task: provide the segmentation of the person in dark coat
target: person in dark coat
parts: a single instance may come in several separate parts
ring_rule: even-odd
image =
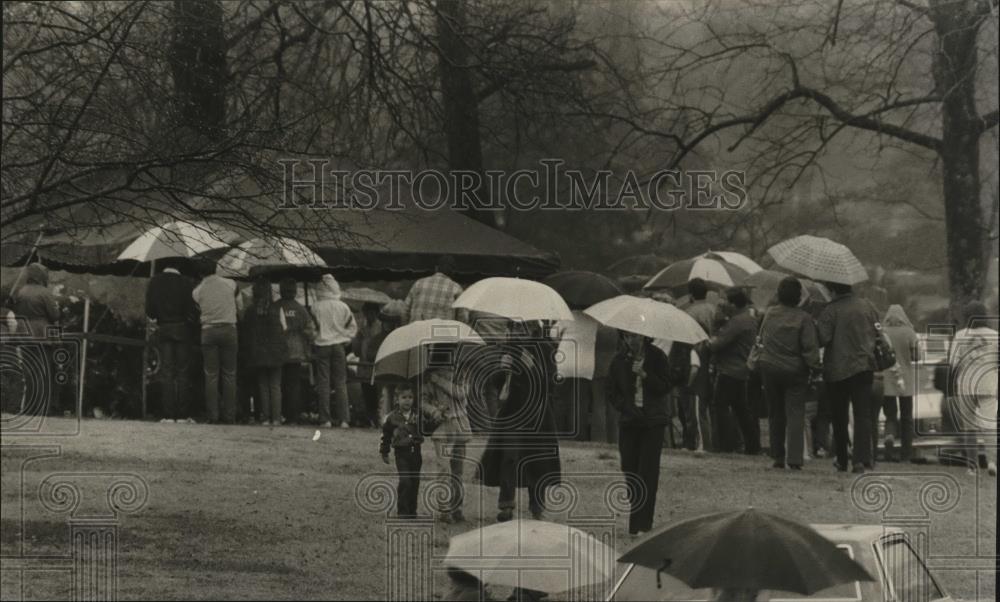
[[[534,519],[541,519],[545,506],[545,495],[548,487],[559,483],[561,471],[556,425],[551,406],[551,396],[555,373],[554,359],[557,343],[543,335],[544,330],[528,324],[518,324],[508,346],[510,359],[506,362],[509,375],[500,393],[501,404],[496,418],[490,428],[490,435],[480,468],[482,485],[499,488],[497,521],[503,522],[513,518],[517,488],[528,488],[529,508]]]
[[[667,356],[648,339],[638,334],[622,333],[622,344],[609,369],[609,399],[620,412],[619,447],[622,471],[626,478],[631,506],[628,531],[634,536],[652,529],[659,479],[661,455],[666,427],[671,419]]]
[[[383,463],[389,464],[389,452],[393,450],[398,474],[397,497],[397,514],[399,518],[409,519],[416,518],[422,465],[422,457],[421,446],[424,438],[420,431],[420,411],[415,406],[415,392],[410,384],[399,384],[395,390],[395,409],[388,414],[383,424],[379,450]]]
[[[198,320],[198,309],[192,296],[194,285],[193,281],[172,268],[166,268],[150,279],[146,292],[145,309],[147,317],[156,323],[155,341],[159,357],[158,377],[161,383],[161,422],[174,422],[190,418],[190,409],[187,404],[190,394],[190,382],[189,373],[196,339]]]
[[[273,301],[270,283],[262,279],[253,283],[253,303],[247,310],[245,316],[246,324],[245,331],[250,340],[248,347],[250,368],[256,372],[258,398],[262,422],[266,425],[281,425],[282,392],[281,385],[282,370],[287,352],[287,344],[281,322],[279,305]]]

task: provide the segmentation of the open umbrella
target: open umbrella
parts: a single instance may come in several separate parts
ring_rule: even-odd
[[[341,299],[346,302],[357,304],[372,303],[381,306],[388,304],[392,299],[389,295],[373,289],[361,287],[362,288],[350,288],[342,291]]]
[[[644,289],[680,288],[684,286],[691,280],[695,278],[702,278],[707,284],[725,287],[741,284],[749,274],[744,269],[721,258],[712,258],[704,256],[698,256],[692,258],[679,261],[672,264],[655,275],[644,285]]]
[[[757,307],[766,307],[775,296],[780,282],[790,275],[776,270],[762,270],[749,276],[742,284],[749,288],[752,301]],[[822,285],[806,278],[798,278],[803,288],[804,296],[819,302],[828,302],[831,298],[828,290]]]
[[[809,235],[802,235],[781,242],[770,248],[768,252],[779,266],[812,279],[820,281],[852,285],[868,280],[868,274],[864,267],[847,247],[828,239]]]
[[[604,272],[614,279],[626,292],[633,291],[641,287],[650,277],[669,265],[670,261],[653,254],[627,256],[616,261],[607,267]]]
[[[132,260],[140,262],[154,262],[161,259],[182,257],[189,258],[211,250],[227,247],[237,238],[236,234],[216,224],[204,221],[174,221],[164,225],[151,228],[141,234],[118,255],[117,260]]]
[[[604,583],[614,578],[616,551],[585,532],[567,525],[533,520],[517,519],[466,532],[451,538],[444,565],[457,568],[478,577],[483,583],[548,592],[557,592]]]
[[[518,321],[541,320],[573,320],[572,312],[560,295],[550,287],[542,283],[516,278],[494,277],[481,280],[468,287],[453,303],[453,307],[479,311],[501,316]]]
[[[560,333],[556,367],[558,376],[565,378],[573,378],[594,379],[595,369],[604,374],[617,350],[618,334],[615,330],[604,326],[584,312],[573,310],[574,320],[557,322],[556,327]]]
[[[810,527],[778,516],[759,512],[751,508],[746,510],[714,514],[684,521],[649,534],[621,556],[619,561],[638,564],[672,575],[692,588],[709,588],[755,590],[779,590],[808,595],[842,583],[873,580],[866,570],[845,554],[832,542]]]
[[[712,251],[710,250],[701,256],[713,259],[721,259],[727,262],[738,266],[749,274],[755,273],[764,269],[756,261],[740,253],[729,251]]]
[[[247,278],[259,273],[270,272],[320,274],[327,266],[323,259],[304,244],[294,239],[277,237],[251,239],[230,250],[219,260],[217,274],[234,278]]]
[[[566,271],[553,274],[543,282],[561,295],[571,309],[583,309],[606,299],[623,294],[622,289],[611,279],[603,275],[587,271]]]
[[[373,381],[376,376],[393,375],[409,378],[419,375],[428,366],[423,351],[426,346],[437,343],[485,344],[483,339],[468,326],[455,320],[431,319],[413,322],[395,329],[386,336],[376,354],[373,371]]]
[[[653,338],[694,344],[707,338],[706,333],[692,317],[683,311],[671,305],[650,299],[624,295],[598,303],[583,312],[607,326]]]

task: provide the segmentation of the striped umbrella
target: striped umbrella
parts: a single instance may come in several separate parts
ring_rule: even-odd
[[[378,376],[393,375],[411,378],[420,374],[427,366],[427,356],[424,351],[427,346],[435,344],[484,344],[483,339],[468,326],[461,322],[443,319],[418,320],[395,329],[387,335],[378,349],[374,364],[372,379]]]
[[[715,259],[702,256],[697,256],[692,258],[679,261],[672,264],[655,275],[644,285],[643,289],[669,289],[683,287],[691,280],[695,278],[702,278],[707,284],[725,287],[735,286],[742,283],[749,274],[743,268],[722,259]]]
[[[142,233],[118,256],[116,260],[132,260],[140,262],[151,262],[162,259],[182,257],[189,258],[211,250],[226,247],[237,238],[236,234],[218,225],[204,221],[174,221],[161,226],[155,227]]]
[[[802,235],[780,242],[767,251],[781,267],[814,280],[850,285],[857,284],[868,280],[868,274],[864,267],[847,247],[828,239],[809,235]]]
[[[741,268],[749,274],[753,274],[764,269],[756,261],[740,253],[728,251],[711,251],[711,250],[700,256],[712,259],[721,259],[727,262],[735,265]]]
[[[223,276],[237,278],[252,276],[251,269],[255,273],[262,271],[277,270],[290,268],[323,268],[327,267],[323,259],[301,242],[287,238],[278,237],[252,239],[241,244],[228,252],[219,260],[217,273]]]

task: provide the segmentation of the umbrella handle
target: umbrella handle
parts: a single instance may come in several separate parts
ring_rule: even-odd
[[[662,589],[661,577],[661,573],[665,571],[671,564],[671,559],[665,558],[663,563],[661,567],[657,569],[656,576],[657,589]]]

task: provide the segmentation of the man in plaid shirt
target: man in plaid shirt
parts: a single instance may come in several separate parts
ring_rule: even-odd
[[[454,260],[449,256],[442,256],[437,263],[435,274],[421,279],[415,282],[405,300],[406,311],[405,322],[410,323],[415,321],[435,318],[444,319],[455,319],[456,311],[452,308],[452,304],[463,291],[462,287],[449,278],[446,274],[450,272],[454,265]]]

